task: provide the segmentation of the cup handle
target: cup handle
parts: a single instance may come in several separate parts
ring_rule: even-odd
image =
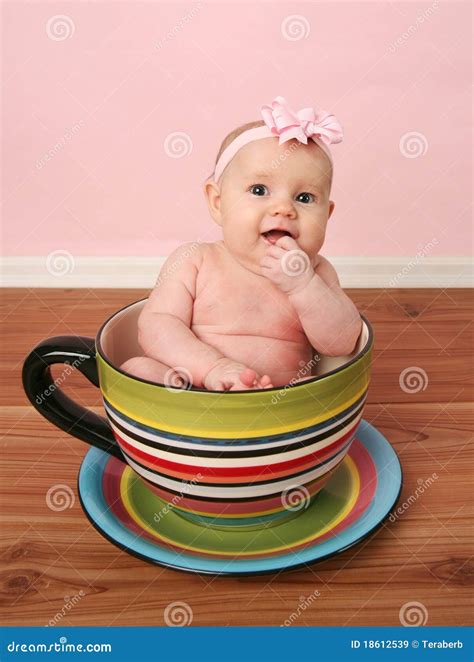
[[[99,379],[96,358],[95,339],[83,336],[56,336],[44,340],[37,345],[25,359],[22,371],[23,388],[30,401],[37,411],[56,426],[86,442],[124,461],[123,455],[106,418],[98,415],[75,402],[63,393],[61,389],[55,382],[60,383],[60,378],[53,380],[50,365],[57,363],[68,364],[78,369],[94,386],[99,387]]]

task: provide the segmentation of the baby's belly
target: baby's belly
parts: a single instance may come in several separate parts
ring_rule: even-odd
[[[268,374],[271,378],[274,386],[282,386],[288,384],[291,379],[298,379],[311,374],[311,359],[313,355],[313,350],[309,342],[262,336],[221,333],[205,330],[197,325],[191,329],[199,339],[221,351],[225,356],[256,370],[261,375]]]

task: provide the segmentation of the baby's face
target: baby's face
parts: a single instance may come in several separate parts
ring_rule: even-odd
[[[329,160],[322,150],[311,140],[305,145],[296,140],[288,141],[280,146],[275,138],[266,138],[249,143],[240,150],[226,168],[219,184],[206,185],[209,208],[214,219],[222,228],[225,246],[242,265],[256,273],[261,274],[259,263],[269,245],[261,234],[272,229],[286,230],[313,262],[324,242],[327,223],[335,205],[330,199]]]

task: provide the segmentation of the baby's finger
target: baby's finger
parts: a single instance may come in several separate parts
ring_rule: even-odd
[[[288,235],[286,235],[279,238],[273,246],[280,247],[287,250],[292,250],[299,249],[300,247],[294,238]]]
[[[280,245],[278,244],[274,244],[272,245],[266,249],[265,253],[265,257],[277,258],[277,259],[281,258],[287,251]]]
[[[263,268],[270,268],[274,266],[275,262],[278,258],[268,256],[264,256],[260,261],[260,266]]]

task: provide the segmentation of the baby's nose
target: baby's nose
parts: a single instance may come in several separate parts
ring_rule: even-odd
[[[292,218],[296,216],[295,208],[291,199],[283,199],[283,198],[276,201],[271,205],[271,209],[270,211],[272,216],[279,215],[286,216]]]

